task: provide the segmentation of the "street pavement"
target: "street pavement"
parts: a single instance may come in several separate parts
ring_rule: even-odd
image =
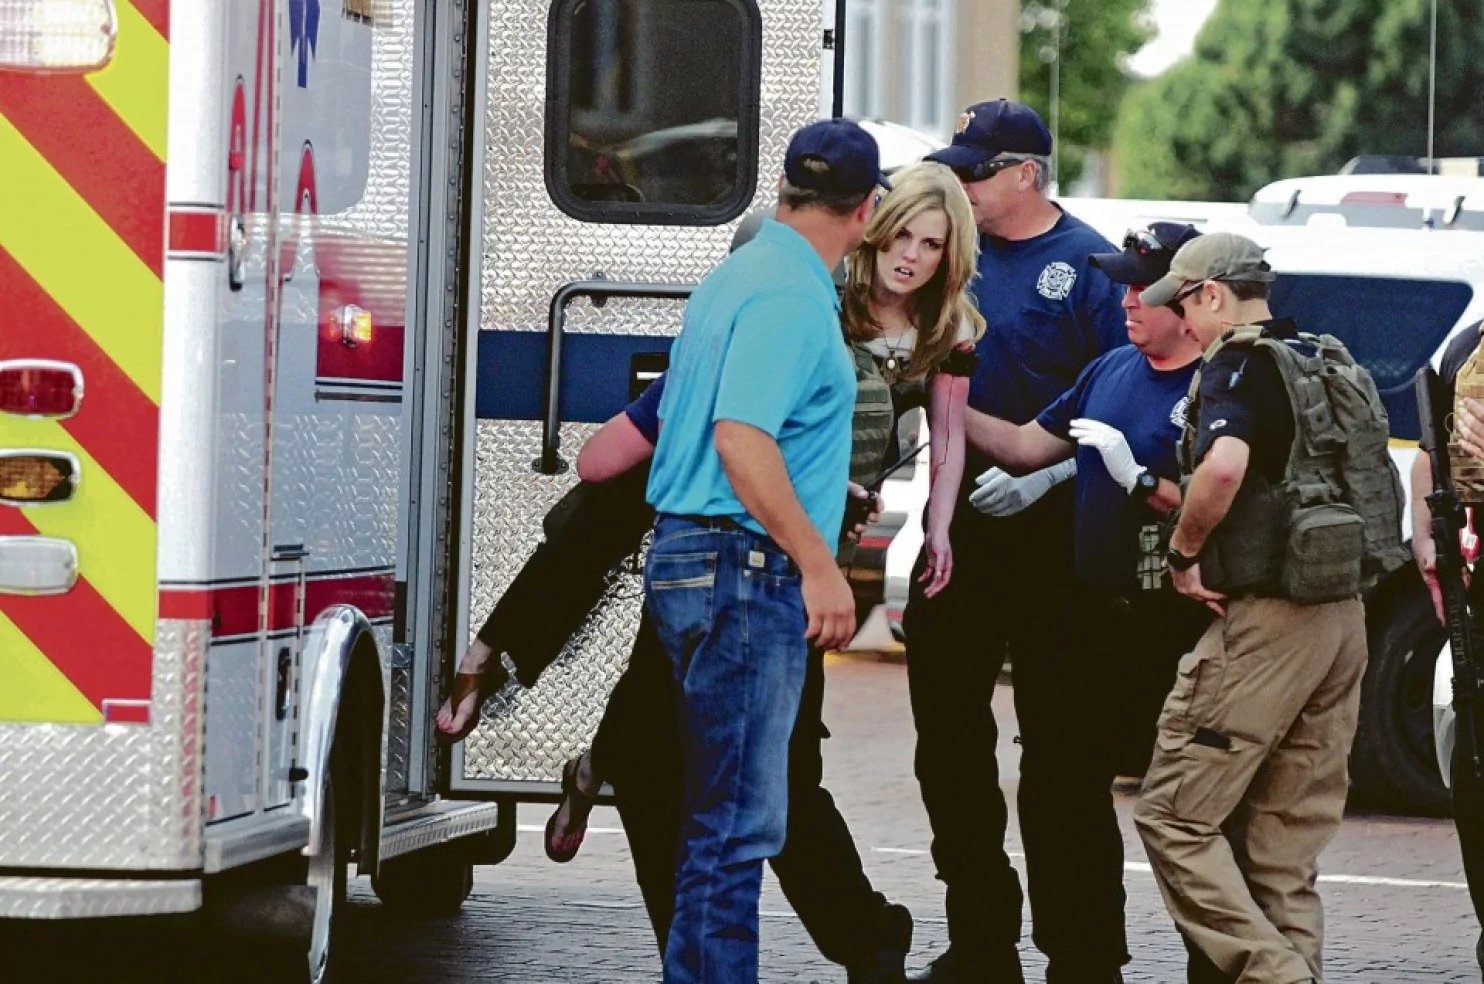
[[[616,813],[606,806],[595,811],[587,841],[575,861],[559,866],[544,858],[540,832],[551,806],[522,805],[517,846],[506,863],[477,869],[474,890],[458,917],[414,920],[393,915],[376,902],[367,879],[352,879],[344,981],[372,984],[455,984],[473,982],[618,984],[659,980],[659,964]],[[1453,830],[1449,822],[1353,813],[1320,864],[1327,914],[1327,981],[1390,984],[1481,981],[1472,950],[1478,931],[1466,891]],[[912,772],[913,734],[903,665],[838,657],[828,667],[826,720],[835,737],[826,743],[826,780],[854,831],[870,877],[890,898],[908,904],[917,921],[911,967],[921,967],[947,944],[942,895],[928,851],[929,830]],[[82,927],[24,926],[21,936],[0,939],[8,958],[0,982],[207,982],[264,980],[254,962],[237,958],[203,936],[189,957],[179,939],[151,925],[112,923]],[[1171,984],[1184,980],[1182,949],[1163,908],[1131,821],[1134,788],[1117,791],[1126,851],[1127,918],[1133,962],[1124,970],[1129,983]],[[844,973],[818,956],[769,874],[762,903],[761,980],[768,982],[842,982]],[[998,755],[1005,791],[1013,800],[1018,755],[1010,690],[1002,685],[993,704],[1003,730]],[[1029,981],[1043,980],[1044,962],[1030,945],[1028,915],[1023,952]],[[1024,871],[1013,812],[1007,848]],[[966,794],[981,777],[965,774]]]
[[[409,922],[392,917],[378,906],[365,879],[352,882],[351,979],[369,982],[618,982],[659,980],[659,964],[615,811],[596,809],[587,841],[575,861],[563,866],[546,860],[539,833],[551,807],[525,804],[515,853],[500,866],[477,869],[473,893],[458,918]],[[1472,950],[1478,929],[1468,900],[1452,826],[1445,822],[1355,813],[1321,861],[1322,891],[1327,913],[1326,980],[1397,984],[1480,981]],[[888,896],[909,906],[917,922],[911,967],[921,967],[947,944],[942,895],[928,851],[929,830],[912,771],[913,737],[904,666],[838,657],[829,664],[826,719],[834,737],[826,743],[826,781],[851,825],[871,878]],[[1126,981],[1169,984],[1183,980],[1183,950],[1168,920],[1131,820],[1133,785],[1116,793],[1125,841],[1129,939],[1134,961],[1125,969]],[[844,981],[843,971],[818,956],[769,874],[762,902],[761,980],[772,982]],[[1009,688],[1001,686],[994,709],[1002,727],[999,762],[1005,792],[1013,798],[1018,756]],[[1045,963],[1029,943],[1029,913],[1023,949],[1028,979],[1041,980]],[[1013,812],[1007,848],[1024,872]]]

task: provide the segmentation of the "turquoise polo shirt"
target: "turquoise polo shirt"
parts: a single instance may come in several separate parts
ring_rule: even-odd
[[[838,298],[829,270],[808,241],[790,227],[769,218],[754,239],[732,254],[699,284],[686,306],[680,333],[673,348],[658,414],[662,423],[648,483],[648,500],[658,513],[727,517],[758,533],[767,532],[746,511],[734,493],[714,446],[715,423],[724,420],[749,424],[776,439],[796,495],[826,544],[836,544],[843,516],[851,445],[851,424],[856,387],[853,363],[841,335]]]

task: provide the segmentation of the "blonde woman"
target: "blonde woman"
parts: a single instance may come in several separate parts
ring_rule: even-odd
[[[896,422],[908,408],[927,405],[931,441],[930,487],[925,535],[926,567],[921,577],[928,598],[940,592],[951,579],[953,560],[948,536],[964,466],[965,412],[976,344],[986,325],[966,289],[975,274],[978,237],[969,200],[953,171],[943,165],[925,161],[894,173],[892,191],[881,201],[867,229],[864,242],[846,259],[847,282],[841,308],[845,334],[855,353],[859,388],[851,478],[863,484],[894,457]]]

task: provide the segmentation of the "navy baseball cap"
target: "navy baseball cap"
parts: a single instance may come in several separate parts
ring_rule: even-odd
[[[865,194],[878,186],[889,190],[892,186],[880,168],[878,146],[870,134],[853,121],[831,117],[800,127],[792,136],[785,156],[784,171],[789,183],[798,188],[829,194]]]
[[[1191,224],[1161,221],[1150,223],[1146,228],[1128,231],[1123,240],[1121,252],[1093,254],[1088,260],[1108,275],[1110,279],[1119,284],[1147,286],[1152,285],[1167,274],[1175,253],[1187,242],[1202,234]]]
[[[927,160],[940,162],[956,170],[972,168],[1002,154],[1026,154],[1049,157],[1052,147],[1051,134],[1037,113],[1022,103],[1001,99],[975,104],[960,114],[952,144],[927,156]]]

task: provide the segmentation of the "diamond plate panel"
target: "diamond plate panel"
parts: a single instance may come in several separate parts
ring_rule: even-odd
[[[465,779],[558,780],[562,763],[588,747],[612,689],[625,666],[637,630],[642,600],[642,578],[634,572],[611,574],[607,592],[595,615],[575,634],[558,660],[544,672],[537,686],[527,691],[513,684],[486,706],[486,718],[465,742]],[[529,463],[539,454],[540,424],[480,421],[477,436],[478,444],[471,605],[471,628],[476,630],[539,541],[542,516],[576,480],[574,472],[549,477],[534,472]],[[576,448],[594,429],[592,425],[563,425],[563,446]]]
[[[201,772],[202,768],[202,671],[210,625],[199,621],[159,620],[157,624],[150,725],[84,726],[37,724],[0,724],[0,850],[0,867],[47,867],[157,869],[200,867],[202,852]]]
[[[385,792],[389,803],[403,800],[409,787],[409,774],[411,758],[410,738],[411,730],[413,653],[409,646],[393,645],[380,651],[392,653],[389,681]]]
[[[206,670],[206,713],[205,784],[208,821],[219,821],[249,813],[259,807],[256,779],[261,738],[260,709],[267,702],[261,693],[261,641],[254,639],[232,643],[217,643],[210,648]]]
[[[33,919],[81,919],[168,914],[194,911],[201,906],[202,893],[200,881],[166,882],[102,879],[0,877],[0,918]]]
[[[309,572],[393,565],[397,547],[398,499],[403,486],[402,423],[399,415],[356,413],[280,414],[275,421],[273,506],[274,543],[302,543],[309,551]]]
[[[415,52],[414,21],[415,0],[378,0],[374,9],[374,27],[372,47],[371,128],[369,178],[363,199],[345,213],[350,224],[363,235],[404,242],[407,237],[412,151]]]
[[[544,330],[551,298],[561,284],[603,271],[611,279],[686,283],[698,281],[725,254],[735,222],[721,227],[610,225],[580,222],[559,211],[550,201],[543,178],[547,72],[546,49],[550,0],[497,0],[491,4],[488,78],[492,81],[485,126],[486,159],[481,321],[483,329]],[[819,6],[792,0],[762,0],[762,65],[757,206],[775,197],[774,184],[791,131],[817,116],[821,27]],[[569,330],[672,334],[678,324],[678,305],[662,302],[612,302],[600,311],[583,301],[569,308]]]
[[[488,77],[493,81],[485,124],[484,227],[480,325],[483,330],[545,330],[550,300],[561,284],[601,271],[613,280],[697,282],[724,256],[735,223],[720,227],[666,227],[583,223],[561,213],[546,195],[541,154],[545,133],[548,0],[497,0],[491,7]],[[465,743],[465,779],[557,780],[562,762],[587,747],[631,647],[640,615],[642,584],[636,573],[614,574],[603,603],[533,690],[510,687],[488,706],[488,716]],[[541,476],[529,466],[539,453],[539,423],[480,420],[476,433],[471,628],[476,627],[537,544],[542,516],[575,480],[575,475]],[[817,115],[820,25],[819,8],[786,0],[762,0],[762,69],[758,193],[752,205],[771,200],[789,133]],[[601,309],[581,300],[568,308],[568,331],[672,335],[679,329],[681,306],[672,302],[613,299]],[[573,450],[593,431],[591,425],[562,425],[562,447]]]

